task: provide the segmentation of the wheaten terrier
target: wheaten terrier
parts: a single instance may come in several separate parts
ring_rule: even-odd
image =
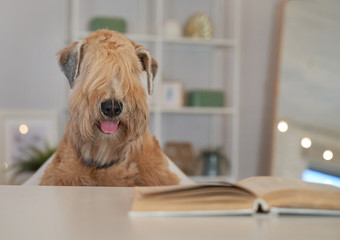
[[[157,63],[143,46],[135,43],[119,33],[107,30],[100,30],[91,34],[86,38],[63,49],[57,54],[60,67],[66,76],[72,89],[69,105],[69,117],[64,136],[57,150],[53,160],[46,169],[41,181],[41,185],[72,185],[95,186],[137,186],[170,185],[178,184],[179,178],[169,171],[168,163],[155,137],[152,136],[148,128],[149,114],[147,102],[147,94],[141,81],[142,72],[146,70],[147,82],[147,90],[150,95],[153,89],[153,80],[158,68]]]

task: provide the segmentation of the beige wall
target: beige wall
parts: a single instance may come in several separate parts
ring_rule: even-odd
[[[244,0],[242,11],[242,43],[241,66],[241,112],[240,116],[241,122],[240,151],[240,178],[256,175],[262,175],[268,172],[270,162],[271,136],[274,96],[274,87],[276,71],[276,65],[280,19],[280,13],[282,0]]]

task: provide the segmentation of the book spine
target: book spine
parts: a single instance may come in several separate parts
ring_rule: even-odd
[[[259,198],[254,201],[254,203],[253,208],[255,213],[267,213],[271,210],[270,209],[268,205],[263,199]]]

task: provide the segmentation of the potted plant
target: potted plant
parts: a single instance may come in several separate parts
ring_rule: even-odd
[[[18,159],[18,162],[14,165],[15,171],[15,175],[18,175],[22,173],[33,173],[39,169],[52,155],[56,150],[56,148],[52,147],[45,143],[45,147],[43,149],[39,149],[38,147],[31,145],[29,148],[29,153],[26,158],[22,158]]]
[[[224,154],[222,150],[222,148],[209,148],[201,151],[199,158],[203,163],[203,174],[207,176],[216,176],[225,174],[227,170],[228,171],[229,167],[229,163],[228,159]]]

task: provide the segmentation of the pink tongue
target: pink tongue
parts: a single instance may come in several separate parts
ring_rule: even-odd
[[[112,134],[116,132],[118,128],[118,125],[116,121],[109,120],[105,120],[101,122],[101,126],[100,126],[102,131],[107,134]]]

